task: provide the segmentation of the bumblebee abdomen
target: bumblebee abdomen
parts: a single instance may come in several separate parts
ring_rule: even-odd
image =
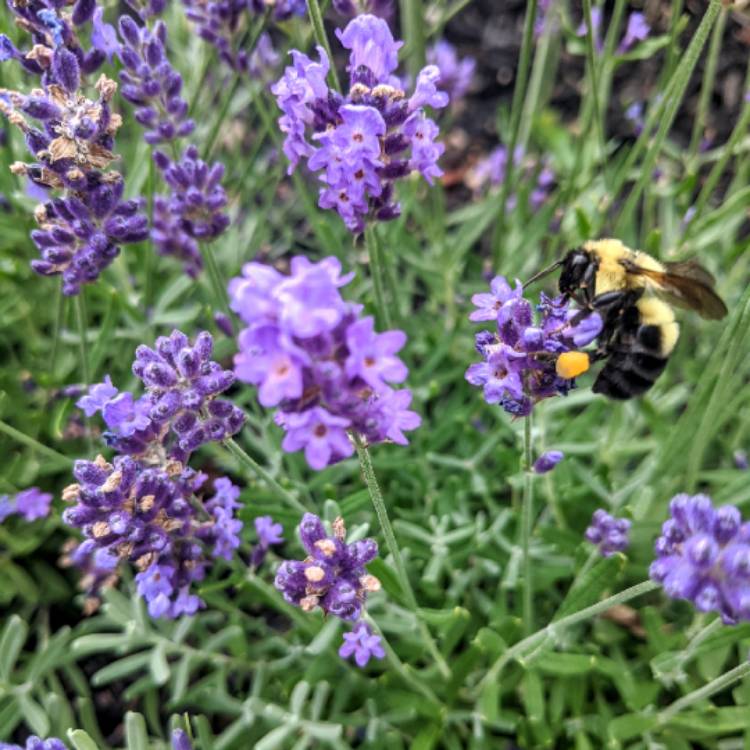
[[[594,383],[593,391],[615,399],[623,400],[641,395],[649,389],[663,371],[679,336],[679,328],[668,305],[658,300],[650,298],[640,298],[634,305],[625,311],[620,320],[618,333],[610,348],[610,356]]]

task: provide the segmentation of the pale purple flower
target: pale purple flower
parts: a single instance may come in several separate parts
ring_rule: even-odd
[[[329,464],[350,456],[354,453],[354,447],[347,434],[347,429],[351,424],[350,420],[332,415],[322,407],[314,407],[300,413],[281,413],[280,421],[286,431],[282,446],[285,451],[292,452],[304,449],[305,457],[311,468],[318,470],[325,468]]]
[[[186,733],[181,729],[175,729],[172,731],[171,740],[172,750],[193,750],[191,741]]]
[[[427,50],[427,62],[439,69],[439,83],[449,96],[451,105],[455,106],[467,93],[471,85],[476,67],[476,61],[471,57],[459,58],[456,48],[447,40],[441,39]]]
[[[598,313],[592,313],[573,324],[578,312],[569,307],[569,301],[563,297],[549,298],[543,292],[537,306],[538,318],[535,322],[531,304],[523,298],[520,283],[514,291],[503,277],[494,277],[490,294],[473,295],[472,301],[478,309],[470,315],[470,320],[481,321],[496,319],[497,331],[482,331],[475,336],[475,346],[483,361],[470,365],[465,374],[467,382],[483,389],[485,400],[491,404],[499,403],[508,413],[518,416],[527,416],[537,401],[557,394],[564,395],[576,384],[556,374],[556,361],[559,354],[586,346],[600,334],[603,323]]]
[[[230,305],[247,325],[238,336],[239,353],[235,357],[235,373],[239,379],[257,386],[259,400],[263,406],[279,406],[275,421],[287,432],[281,447],[288,451],[304,450],[309,464],[317,469],[352,455],[354,449],[347,432],[355,432],[373,443],[387,441],[406,443],[404,432],[419,425],[419,417],[407,408],[411,401],[411,393],[392,390],[391,385],[405,381],[408,370],[396,354],[404,346],[406,338],[402,331],[375,332],[372,317],[361,317],[361,306],[345,302],[338,289],[351,280],[352,274],[342,275],[340,262],[331,257],[314,264],[301,256],[291,260],[291,274],[284,275],[267,266],[251,262],[243,267],[243,277],[234,279],[229,283]]]
[[[267,548],[271,546],[283,543],[283,526],[279,523],[274,523],[272,516],[259,516],[254,520],[254,524],[258,538],[259,544]]]
[[[738,509],[730,505],[715,508],[709,496],[679,494],[670,501],[670,518],[662,525],[662,533],[655,543],[656,558],[650,568],[651,578],[661,584],[669,597],[690,600],[700,612],[718,612],[725,624],[735,624],[741,621],[750,621],[750,523],[744,522]]]
[[[16,495],[15,500],[16,512],[28,521],[34,520],[48,516],[50,511],[50,506],[53,498],[51,494],[42,492],[38,487],[32,487],[21,492]]]
[[[746,470],[750,467],[750,463],[748,460],[748,456],[746,451],[742,450],[736,450],[733,455],[734,464],[736,468],[742,470]]]
[[[348,659],[353,656],[358,667],[364,668],[372,657],[379,660],[385,659],[385,653],[380,636],[372,633],[371,628],[363,621],[359,621],[350,632],[343,634],[343,642],[338,652],[341,659]]]
[[[601,39],[601,29],[603,18],[602,10],[598,7],[591,7],[591,13],[592,33],[595,49],[600,53],[603,49],[603,43]],[[580,37],[585,37],[587,33],[586,21],[584,17],[576,31],[576,35]]]
[[[538,474],[543,474],[552,471],[555,467],[564,457],[564,453],[561,451],[551,450],[541,454],[534,463],[533,467],[533,471]]]
[[[97,412],[102,410],[106,404],[118,394],[117,388],[113,386],[110,375],[106,375],[102,383],[94,384],[89,387],[86,395],[81,397],[75,404],[82,409],[87,417],[91,417]]]
[[[628,51],[638,42],[645,40],[648,36],[651,29],[643,13],[637,12],[633,12],[629,16],[625,34],[620,43],[617,51],[622,54]]]
[[[414,94],[408,98],[394,72],[398,65],[398,53],[401,43],[395,41],[386,21],[366,13],[356,17],[337,36],[349,53],[350,89],[344,96],[330,89],[326,83],[329,61],[324,51],[318,47],[319,64],[296,50],[292,51],[293,65],[286,68],[284,76],[271,88],[283,113],[278,124],[285,135],[284,152],[290,163],[289,172],[293,172],[300,160],[307,159],[310,170],[317,173],[322,184],[319,194],[319,207],[335,209],[352,232],[361,233],[369,220],[392,220],[400,214],[400,207],[394,197],[394,182],[417,170],[430,182],[443,173],[436,164],[445,147],[435,141],[439,128],[425,115],[424,107],[445,107],[449,96],[437,88],[441,70],[430,64],[418,74]]]
[[[631,524],[629,520],[612,516],[603,509],[599,509],[593,514],[591,523],[585,533],[586,540],[598,547],[600,554],[604,557],[609,557],[618,552],[624,552],[630,544],[629,535]]]

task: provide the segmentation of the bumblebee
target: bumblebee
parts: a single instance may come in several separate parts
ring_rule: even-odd
[[[673,305],[694,310],[706,319],[719,320],[727,315],[727,308],[714,289],[715,279],[695,260],[671,263],[658,261],[646,253],[630,249],[616,238],[586,242],[582,247],[569,251],[562,260],[534,277],[532,281],[559,267],[561,271],[558,284],[560,293],[576,302],[581,308],[579,320],[595,311],[602,317],[603,325],[594,353],[571,352],[560,356],[556,367],[561,377],[574,377],[587,369],[591,362],[606,360],[593,386],[593,391],[615,399],[623,400],[644,394],[663,371],[679,337],[679,326],[675,319]]]

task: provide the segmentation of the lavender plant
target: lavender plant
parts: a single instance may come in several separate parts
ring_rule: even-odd
[[[746,735],[748,541],[745,520],[750,300],[743,253],[747,198],[745,146],[750,111],[742,90],[747,71],[738,10],[719,4],[673,4],[671,16],[626,3],[584,5],[408,2],[389,16],[381,2],[288,3],[205,4],[131,0],[127,6],[9,0],[0,46],[3,110],[16,126],[0,137],[0,347],[0,750],[328,747],[741,747]],[[682,338],[658,384],[643,398],[614,406],[591,392],[586,349],[602,335],[598,318],[552,296],[553,276],[538,298],[508,279],[529,278],[567,250],[611,233],[665,261],[698,255],[733,311],[720,328],[678,312]],[[80,330],[74,330],[69,302],[27,269],[36,252],[30,237],[33,200],[46,203],[41,251],[74,286],[97,278],[76,301]],[[368,179],[348,226],[307,194],[309,176],[325,192],[355,181],[359,164]],[[477,73],[460,106],[439,118],[433,111],[460,76],[444,45],[473,50]],[[276,87],[288,131],[276,127],[267,85],[272,47],[295,49],[291,69]],[[434,183],[426,187],[406,124],[416,113],[441,124],[425,155]],[[312,45],[328,50],[327,28],[349,80],[343,93]],[[127,244],[119,228],[138,225],[139,246],[98,267],[89,264]],[[284,141],[299,161],[293,180],[285,180]],[[188,273],[156,260],[152,250],[177,257]],[[334,38],[335,11],[353,21]],[[75,263],[85,245],[97,248],[94,260]],[[472,354],[472,322],[485,327]],[[364,247],[349,241],[364,228]]]

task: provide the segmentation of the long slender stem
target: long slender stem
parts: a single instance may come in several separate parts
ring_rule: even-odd
[[[524,448],[523,463],[524,479],[522,503],[521,536],[523,581],[523,628],[526,635],[530,634],[533,630],[533,594],[532,563],[530,553],[530,541],[533,525],[533,484],[531,436],[531,414],[524,419]]]
[[[618,604],[624,603],[644,594],[651,592],[659,588],[659,584],[648,580],[635,585],[586,608],[551,623],[515,644],[504,652],[494,663],[479,684],[479,688],[488,683],[496,681],[504,666],[513,660],[526,654],[541,644],[546,639],[560,633],[565,629],[580,622],[590,619]]]
[[[50,373],[54,375],[56,367],[57,357],[59,349],[60,336],[65,316],[66,306],[66,298],[60,287],[58,290],[58,301],[56,309],[56,315],[54,320],[53,339],[53,343],[50,358],[50,364],[49,369]]]
[[[403,679],[408,684],[418,691],[431,702],[437,706],[441,703],[430,688],[415,677],[413,670],[403,663],[391,646],[376,622],[371,617],[365,613],[363,618],[375,633],[380,636],[383,645],[389,662],[393,668]]]
[[[274,477],[251,457],[230,437],[224,444],[236,459],[250,469],[251,472],[262,479],[274,490],[275,490],[286,503],[297,511],[304,513],[307,509],[294,495],[280,485]]]
[[[392,319],[385,295],[384,270],[384,262],[376,229],[373,225],[367,224],[365,231],[365,239],[369,260],[370,267],[378,312],[379,323],[389,330],[392,326]]]
[[[215,307],[219,310],[229,315],[230,311],[226,286],[216,260],[212,247],[206,242],[202,247],[202,255],[207,269],[210,282],[215,300]]]
[[[583,4],[586,27],[586,52],[589,71],[589,83],[591,91],[593,111],[593,117],[599,143],[600,152],[599,156],[601,160],[603,173],[606,181],[606,144],[602,120],[603,114],[600,107],[596,55],[594,39],[594,31],[591,10],[591,0],[584,0]]]
[[[664,108],[656,134],[651,143],[639,170],[639,177],[627,198],[615,224],[615,237],[620,232],[629,220],[647,184],[651,184],[653,169],[677,113],[696,63],[721,8],[719,0],[710,0],[708,7],[694,36],[686,52],[682,63],[675,72],[669,86],[669,92],[665,94]],[[643,138],[639,137],[635,149]]]
[[[738,666],[713,680],[702,687],[691,692],[674,702],[658,714],[658,724],[665,724],[682,711],[720,691],[750,674],[750,662],[746,661]]]
[[[354,441],[365,481],[388,548],[393,558],[400,585],[408,606],[415,616],[418,626],[428,648],[443,676],[449,679],[451,671],[439,650],[432,636],[420,615],[418,605],[403,560],[374,470],[369,452],[361,437],[355,434]]]
[[[74,460],[46,446],[35,439],[21,432],[4,422],[0,420],[0,431],[16,441],[42,453],[55,461],[71,465]]]
[[[91,381],[86,332],[87,319],[84,296],[84,291],[82,288],[75,300],[76,312],[79,335],[79,344],[81,364],[81,375],[86,386],[90,385]]]
[[[507,159],[505,176],[502,185],[498,210],[493,239],[493,249],[495,262],[497,266],[501,259],[502,241],[504,233],[506,204],[514,181],[515,153],[519,135],[522,113],[530,67],[534,25],[537,12],[537,0],[528,0],[526,10],[522,43],[520,54],[516,83],[514,89],[511,107],[511,128],[507,151]]]
[[[418,74],[425,62],[425,34],[424,11],[421,0],[400,0],[400,11],[402,22],[402,34],[407,44],[408,67],[412,80],[416,80]]]
[[[328,75],[330,84],[337,92],[341,92],[341,88],[335,68],[334,60],[325,30],[322,12],[318,0],[307,0],[309,14],[312,24],[315,37],[318,44],[323,47],[331,64]]]

